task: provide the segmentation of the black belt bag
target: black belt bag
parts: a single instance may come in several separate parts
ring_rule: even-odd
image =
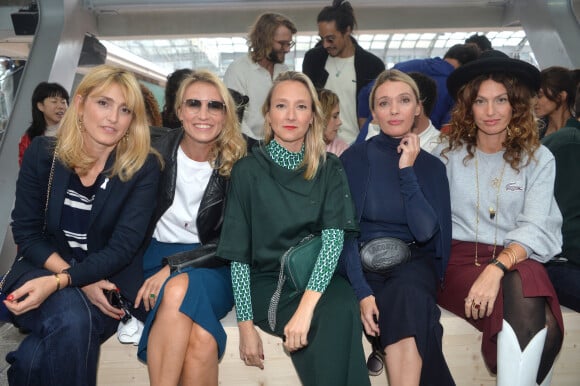
[[[408,244],[399,239],[390,237],[381,237],[369,241],[363,244],[360,250],[361,259],[363,270],[376,273],[386,273],[395,266],[411,259],[411,251]]]

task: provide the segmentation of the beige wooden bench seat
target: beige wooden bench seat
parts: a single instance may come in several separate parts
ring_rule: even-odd
[[[254,386],[287,386],[300,384],[289,357],[283,350],[281,340],[260,331],[263,340],[265,356],[265,370],[260,370],[253,367],[246,367],[239,358],[238,349],[239,338],[234,312],[230,312],[222,321],[228,336],[228,343],[219,370],[219,385]],[[485,366],[480,352],[481,334],[467,322],[447,311],[442,309],[441,322],[444,328],[443,349],[452,373],[458,386],[495,385],[495,378],[489,374]],[[149,385],[146,367],[136,359],[136,346],[119,344],[115,335],[102,346],[98,380],[98,384],[104,386]],[[580,314],[563,307],[564,321],[566,330],[562,350],[557,361],[552,386],[580,386]],[[380,376],[371,377],[372,386],[388,385],[384,371]],[[366,354],[370,353],[370,345],[363,339]]]

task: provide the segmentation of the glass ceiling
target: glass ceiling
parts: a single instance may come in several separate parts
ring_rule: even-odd
[[[222,77],[229,64],[238,57],[247,53],[246,36],[230,36],[228,37],[201,37],[185,39],[156,40],[118,40],[103,42],[107,47],[120,52],[126,51],[144,60],[143,65],[162,74],[166,75],[180,68],[207,68]],[[485,34],[492,43],[493,47],[504,52],[510,56],[538,65],[525,34],[524,30],[512,29],[513,30],[453,32],[389,33],[361,33],[355,36],[362,47],[372,52],[384,61],[388,68],[401,61],[419,58],[442,57],[452,45],[464,42],[466,38],[476,33]],[[301,70],[304,54],[318,42],[319,36],[308,34],[296,34],[296,44],[286,57],[286,64],[292,69]]]

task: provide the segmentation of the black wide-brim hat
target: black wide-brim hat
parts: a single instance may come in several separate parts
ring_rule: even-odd
[[[449,94],[453,99],[457,99],[457,94],[461,87],[480,75],[501,73],[513,76],[534,92],[540,89],[541,79],[540,71],[533,65],[524,61],[508,57],[505,53],[495,50],[489,51],[484,51],[478,59],[461,66],[454,70],[447,79],[447,86]]]

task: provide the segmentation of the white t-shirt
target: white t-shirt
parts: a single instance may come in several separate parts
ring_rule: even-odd
[[[341,58],[328,56],[326,63],[325,68],[329,75],[324,87],[336,93],[339,97],[340,113],[342,124],[339,128],[337,136],[349,144],[354,142],[359,133],[358,120],[356,112],[356,76],[354,64],[354,55],[347,58]]]
[[[186,156],[180,146],[177,155],[177,172],[175,194],[173,202],[157,223],[153,236],[157,241],[168,243],[198,243],[199,239],[196,224],[197,215],[202,198],[210,178],[213,170],[208,161],[200,162],[192,160]]]
[[[418,135],[420,143],[420,147],[427,152],[431,152],[434,147],[440,142],[440,131],[435,128],[430,120],[428,128]],[[365,140],[367,140],[380,133],[380,128],[378,124],[373,123],[369,123],[368,127],[368,131]]]
[[[56,136],[58,129],[60,125],[59,124],[55,124],[57,125],[47,126],[44,135],[53,137]]]
[[[431,152],[440,142],[440,131],[435,128],[435,127],[430,120],[428,128],[418,135],[420,142],[420,147],[427,152]]]
[[[264,120],[261,109],[275,78],[282,72],[287,71],[288,67],[283,64],[274,64],[273,78],[268,71],[257,63],[253,62],[248,54],[240,57],[230,64],[224,75],[223,81],[227,87],[235,90],[249,97],[249,102],[245,109],[244,115],[241,124],[242,132],[255,139],[264,139]]]

